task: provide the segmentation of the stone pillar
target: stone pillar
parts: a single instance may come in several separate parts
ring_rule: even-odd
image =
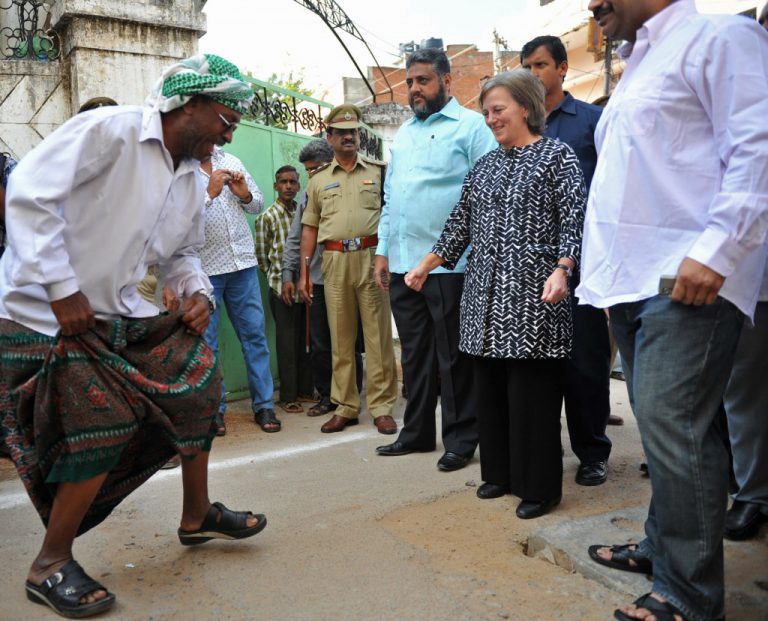
[[[197,50],[199,37],[205,33],[206,20],[201,11],[202,3],[197,0],[56,0],[51,11],[51,23],[60,34],[62,41],[61,59],[65,63],[69,77],[71,110],[75,111],[88,99],[98,96],[110,97],[121,104],[141,104],[164,68],[176,60],[193,55]]]
[[[86,100],[98,96],[107,96],[122,104],[141,104],[165,66],[198,52],[198,38],[206,32],[206,18],[201,12],[206,0],[47,0],[49,15],[41,11],[39,28],[55,30],[60,42],[60,56],[54,60],[8,59],[0,56],[0,151],[8,151],[17,158],[21,158],[57,127],[71,117]],[[0,17],[4,21],[14,18],[10,12],[4,12]]]
[[[413,116],[412,108],[393,102],[387,102],[379,104],[371,104],[366,106],[362,106],[363,117],[363,121],[382,135],[384,143],[383,148],[383,159],[388,162],[390,158],[390,147],[395,135],[402,124]]]

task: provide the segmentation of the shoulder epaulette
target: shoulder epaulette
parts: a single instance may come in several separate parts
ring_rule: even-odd
[[[331,162],[326,162],[308,174],[310,178],[312,177],[319,172],[325,169],[331,165]]]
[[[387,167],[387,162],[375,159],[363,154],[358,154],[366,163],[375,165],[381,167]]]

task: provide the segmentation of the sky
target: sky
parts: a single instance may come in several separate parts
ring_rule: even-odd
[[[341,76],[358,77],[356,69],[331,31],[318,16],[293,0],[208,0],[204,9],[208,22],[208,32],[200,41],[200,51],[219,54],[236,63],[241,69],[250,71],[255,78],[266,79],[273,73],[286,75],[291,70],[296,74],[302,75],[316,97],[332,102],[342,98]],[[494,26],[511,44],[527,12],[539,9],[539,0],[348,0],[336,0],[361,33],[382,66],[392,65],[397,59],[398,45],[413,40],[417,42],[430,37],[442,38],[445,44],[475,43],[482,51],[491,51]],[[338,31],[363,71],[374,62],[361,43],[346,33]]]
[[[294,0],[207,0],[204,10],[207,16],[207,34],[200,39],[199,51],[220,54],[259,79],[267,80],[271,74],[302,76],[315,97],[333,103],[340,103],[343,97],[342,76],[359,77],[355,67],[331,31],[319,17]],[[364,37],[381,66],[391,66],[397,60],[398,44],[413,41],[418,42],[431,37],[442,38],[445,44],[476,44],[481,51],[493,51],[493,29],[509,43],[510,49],[518,49],[530,38],[543,34],[561,35],[589,15],[585,10],[589,0],[558,0],[541,8],[539,0],[336,0]],[[704,12],[733,12],[756,5],[754,0],[697,0],[697,7]],[[342,31],[338,31],[363,71],[375,63],[361,42]]]

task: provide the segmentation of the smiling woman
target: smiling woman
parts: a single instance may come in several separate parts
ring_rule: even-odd
[[[488,80],[483,86],[480,96],[480,102],[484,118],[500,145],[506,148],[525,146],[537,141],[544,131],[546,115],[544,104],[544,88],[540,81],[522,71],[499,74]]]
[[[451,270],[470,244],[472,248],[467,263],[461,309],[459,350],[472,356],[475,387],[480,398],[477,409],[480,435],[481,474],[485,482],[476,493],[482,499],[496,498],[510,492],[522,498],[516,513],[520,519],[534,518],[549,512],[560,502],[562,490],[562,461],[560,443],[560,423],[565,365],[571,349],[572,320],[567,280],[578,262],[585,197],[584,183],[579,162],[569,146],[541,135],[544,129],[544,91],[540,81],[525,69],[498,74],[484,85],[480,98],[486,121],[501,146],[480,159],[465,179],[460,198],[431,253],[404,277],[407,285],[419,291],[431,270],[440,265]]]

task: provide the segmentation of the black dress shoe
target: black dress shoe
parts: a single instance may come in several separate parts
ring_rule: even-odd
[[[443,455],[437,462],[437,468],[440,470],[445,472],[458,470],[466,466],[470,461],[472,457],[465,457],[453,452],[447,451]]]
[[[487,499],[498,498],[510,492],[509,486],[490,483],[483,483],[477,490],[476,494],[478,498]]]
[[[516,510],[516,515],[521,519],[529,519],[542,516],[548,513],[561,502],[561,497],[554,498],[556,499],[541,501],[535,501],[523,500],[518,506]]]
[[[732,507],[728,510],[726,514],[724,534],[725,538],[732,540],[744,540],[752,538],[757,534],[761,524],[768,521],[768,515],[763,512],[768,512],[768,508],[756,503],[734,500]]]
[[[594,462],[584,462],[579,465],[575,479],[576,483],[583,486],[595,486],[603,484],[607,479],[607,463],[604,461],[596,461]]]
[[[410,447],[399,441],[386,445],[376,447],[375,451],[378,455],[387,456],[398,456],[410,454],[416,452],[424,452],[422,450]]]

